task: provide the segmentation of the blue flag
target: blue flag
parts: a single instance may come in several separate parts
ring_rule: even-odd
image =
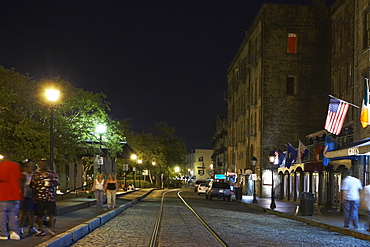
[[[330,159],[326,158],[326,152],[332,151],[332,150],[336,149],[339,145],[335,140],[330,137],[331,136],[326,135],[325,140],[323,154],[323,164],[324,166],[328,166]]]
[[[275,158],[277,161],[277,166],[280,167],[283,163],[285,159],[285,155],[280,149],[279,151],[275,151],[275,154],[276,158]]]
[[[286,160],[285,166],[288,168],[290,168],[290,165],[291,167],[293,161],[297,158],[298,152],[296,149],[289,144],[288,144]]]

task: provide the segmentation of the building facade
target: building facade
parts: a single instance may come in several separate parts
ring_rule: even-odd
[[[269,154],[272,150],[286,150],[287,143],[297,144],[299,139],[304,139],[307,134],[322,128],[327,109],[327,102],[330,86],[330,40],[328,36],[330,29],[329,9],[323,1],[314,1],[313,5],[304,6],[298,5],[263,4],[230,65],[228,71],[228,84],[227,101],[228,105],[227,122],[227,161],[230,167],[235,167],[235,171],[238,175],[238,183],[243,187],[244,191],[248,191],[250,170],[257,175],[256,190],[258,196],[267,197],[271,196],[271,168],[276,176],[276,172],[267,159]],[[252,166],[251,160],[254,156],[257,160],[256,165]]]
[[[219,116],[217,116],[215,133],[213,139],[213,150],[212,159],[214,166],[215,173],[224,174],[228,173],[226,172],[231,172],[235,170],[234,167],[229,167],[227,156],[227,119],[223,117]]]
[[[214,166],[211,157],[213,153],[213,149],[193,149],[190,153],[186,155],[186,161],[190,178],[191,178],[191,182],[194,182],[198,180],[205,180],[209,179],[213,176],[214,172]]]

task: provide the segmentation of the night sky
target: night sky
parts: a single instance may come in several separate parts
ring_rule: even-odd
[[[217,115],[226,116],[227,103],[222,99],[227,87],[227,70],[246,33],[262,3],[311,4],[312,0],[179,0],[120,0],[112,1],[106,0],[42,1],[0,0],[0,65],[8,69],[12,68],[23,74],[27,73],[35,79],[50,78],[57,76],[72,83],[76,87],[89,91],[106,94],[111,105],[110,116],[114,119],[131,119],[133,129],[137,132],[148,131],[153,122],[163,121],[176,129],[176,134],[186,142],[188,149],[201,148],[212,148],[211,139],[214,133]]]

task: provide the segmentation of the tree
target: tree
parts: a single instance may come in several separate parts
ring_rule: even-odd
[[[96,124],[105,123],[108,127],[108,131],[104,135],[104,146],[110,150],[110,154],[114,157],[122,148],[121,143],[124,137],[120,129],[120,122],[112,120],[108,115],[109,105],[104,94],[97,94],[73,87],[71,83],[63,80],[59,77],[37,81],[28,76],[17,73],[13,69],[8,70],[0,66],[0,133],[1,137],[0,150],[8,154],[8,158],[18,162],[28,159],[38,160],[49,156],[50,138],[50,103],[45,101],[44,90],[51,85],[61,91],[61,98],[55,105],[55,126],[54,130],[55,136],[55,159],[56,165],[61,164],[87,156],[92,156],[97,153],[99,136],[95,131]]]
[[[49,143],[44,141],[49,134],[49,132],[40,120],[42,115],[43,108],[39,107],[37,88],[37,82],[33,80],[27,75],[21,75],[13,70],[8,70],[0,65],[0,133],[1,137],[0,146],[0,150],[6,154],[7,158],[20,162],[26,159],[36,159],[47,156],[48,152]]]

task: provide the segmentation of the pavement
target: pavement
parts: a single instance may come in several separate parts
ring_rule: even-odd
[[[10,247],[22,245],[22,247],[29,247],[33,246],[42,247],[48,246],[52,247],[57,246],[70,246],[76,241],[107,222],[128,208],[139,202],[151,192],[155,188],[147,188],[134,191],[123,191],[117,193],[117,207],[113,210],[100,209],[96,207],[96,200],[92,198],[67,198],[57,201],[57,220],[56,229],[57,235],[53,237],[49,235],[42,237],[25,236],[20,241],[12,240],[2,241],[0,246]],[[303,222],[315,226],[323,228],[361,239],[370,241],[370,234],[364,226],[366,219],[362,216],[360,216],[358,229],[343,227],[343,216],[340,211],[314,207],[313,215],[302,215],[302,211],[297,203],[293,202],[279,201],[275,201],[276,209],[270,210],[271,198],[256,198],[258,203],[253,203],[253,197],[249,196],[243,195],[241,200],[236,200],[233,197],[233,202],[241,203],[249,207],[255,208],[261,211]]]
[[[256,198],[258,203],[253,203],[253,196],[249,196],[243,195],[241,200],[235,200],[247,206],[255,208],[265,212],[277,215],[283,217],[288,218],[306,223],[311,225],[316,226],[357,238],[370,241],[370,232],[367,231],[368,228],[365,225],[366,221],[366,217],[360,213],[359,220],[358,229],[355,229],[352,225],[348,228],[344,228],[344,220],[343,215],[341,211],[336,209],[330,209],[314,206],[312,211],[312,215],[308,215],[307,205],[302,215],[302,208],[301,210],[299,203],[283,201],[275,201],[276,208],[272,210],[270,207],[271,202],[271,198]]]
[[[24,247],[45,246],[70,246],[76,241],[107,222],[122,212],[127,208],[132,206],[140,201],[154,189],[152,188],[138,190],[132,191],[121,191],[117,192],[116,207],[114,210],[101,209],[96,207],[96,200],[93,198],[88,198],[88,194],[78,197],[71,197],[62,199],[58,196],[56,212],[56,221],[55,230],[57,234],[55,237],[47,233],[46,236],[40,237],[24,234],[21,240],[0,240],[0,247],[16,247],[20,246]],[[28,227],[24,227],[25,233],[28,233]],[[45,226],[43,230],[47,230]]]

